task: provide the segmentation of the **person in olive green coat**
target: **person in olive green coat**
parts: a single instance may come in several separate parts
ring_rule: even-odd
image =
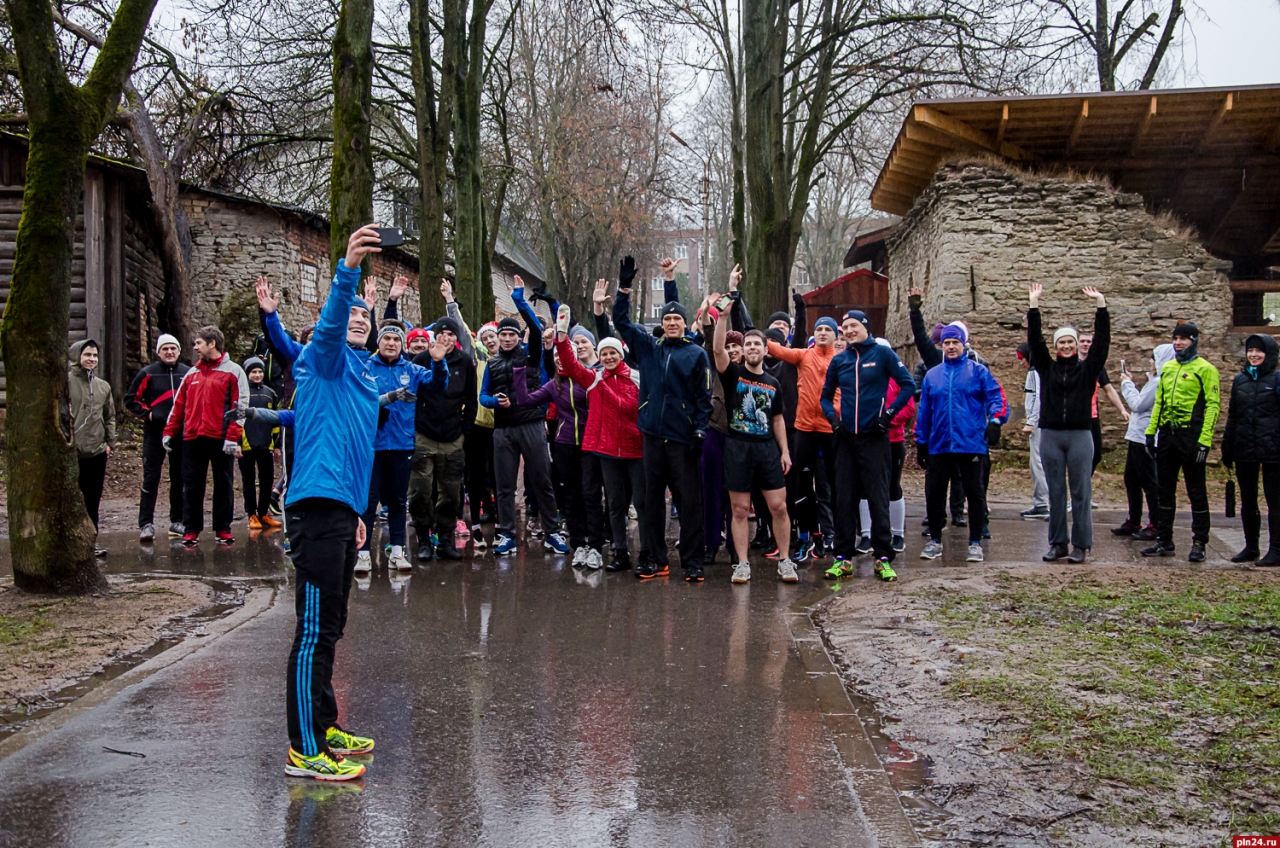
[[[95,374],[99,361],[99,345],[94,339],[88,339],[69,346],[69,398],[74,442],[79,456],[79,487],[83,495],[87,511],[97,529],[99,519],[99,507],[103,490],[108,456],[116,440],[115,405],[110,385]],[[106,552],[97,548],[96,553],[101,555]]]

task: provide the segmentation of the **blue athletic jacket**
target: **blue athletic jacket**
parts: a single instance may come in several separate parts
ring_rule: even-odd
[[[930,368],[924,377],[915,426],[915,441],[927,445],[929,454],[984,454],[988,452],[986,426],[990,422],[1004,423],[1007,413],[1003,392],[988,368],[964,356],[955,359],[944,359],[942,364]]]
[[[360,277],[360,268],[350,269],[340,260],[331,288],[310,342],[301,349],[293,368],[297,388],[295,401],[296,427],[294,464],[286,498],[286,506],[313,497],[332,499],[347,505],[357,513],[364,513],[368,495],[379,412],[377,383],[369,368],[369,356],[348,346],[346,339],[348,319]]]
[[[638,429],[644,434],[685,445],[696,437],[705,437],[712,409],[710,363],[704,348],[687,335],[679,339],[655,339],[644,326],[632,324],[629,315],[629,295],[620,291],[614,301],[613,318],[618,335],[629,347],[640,371]]]
[[[416,396],[420,391],[443,392],[448,384],[448,372],[443,360],[433,362],[431,369],[418,365],[402,356],[395,362],[389,365],[377,354],[369,357],[369,369],[376,379],[379,395],[404,387]],[[375,450],[414,450],[415,402],[392,402],[386,407],[387,419],[379,425],[374,445]]]
[[[887,410],[893,417],[914,397],[915,383],[910,372],[891,348],[877,344],[870,335],[864,343],[849,346],[831,360],[820,399],[823,412],[836,433],[845,432],[857,434],[872,433],[877,418]],[[886,408],[885,400],[890,378],[898,383],[900,390],[895,400]],[[837,417],[833,396],[838,388],[841,392],[841,408]]]

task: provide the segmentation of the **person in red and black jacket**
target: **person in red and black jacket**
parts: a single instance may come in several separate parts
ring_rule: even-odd
[[[246,374],[224,351],[224,337],[216,327],[206,326],[197,331],[193,345],[200,358],[184,377],[175,396],[162,441],[166,450],[172,449],[175,436],[181,434],[185,491],[183,545],[195,546],[203,526],[203,510],[206,473],[213,466],[213,524],[218,545],[235,542],[230,530],[234,507],[234,459],[241,455],[240,441],[250,394]],[[227,413],[233,410],[238,413],[229,419]]]
[[[179,360],[181,350],[179,341],[172,335],[162,334],[157,341],[156,351],[158,359],[138,372],[124,396],[125,407],[144,424],[142,453],[143,475],[138,521],[140,542],[149,543],[154,539],[154,510],[166,453],[162,443],[163,432],[178,388],[190,367]],[[169,538],[181,537],[185,531],[182,522],[184,487],[182,473],[182,440],[178,440],[175,451],[169,458]]]

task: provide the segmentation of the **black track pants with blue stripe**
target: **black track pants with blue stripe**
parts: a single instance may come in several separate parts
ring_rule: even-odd
[[[350,507],[337,501],[320,498],[309,498],[286,507],[286,524],[296,576],[296,605],[297,624],[287,672],[287,720],[290,745],[308,757],[327,750],[326,729],[338,723],[338,707],[331,683],[336,644],[342,635],[346,620],[348,600],[357,554],[355,539],[359,517]]]

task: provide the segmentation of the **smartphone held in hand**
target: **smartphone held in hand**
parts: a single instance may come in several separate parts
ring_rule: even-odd
[[[380,240],[379,247],[394,247],[404,245],[403,233],[401,227],[379,227],[375,229],[378,234]]]
[[[721,314],[725,313],[730,307],[732,303],[732,298],[727,295],[723,296],[716,302],[715,307]]]

